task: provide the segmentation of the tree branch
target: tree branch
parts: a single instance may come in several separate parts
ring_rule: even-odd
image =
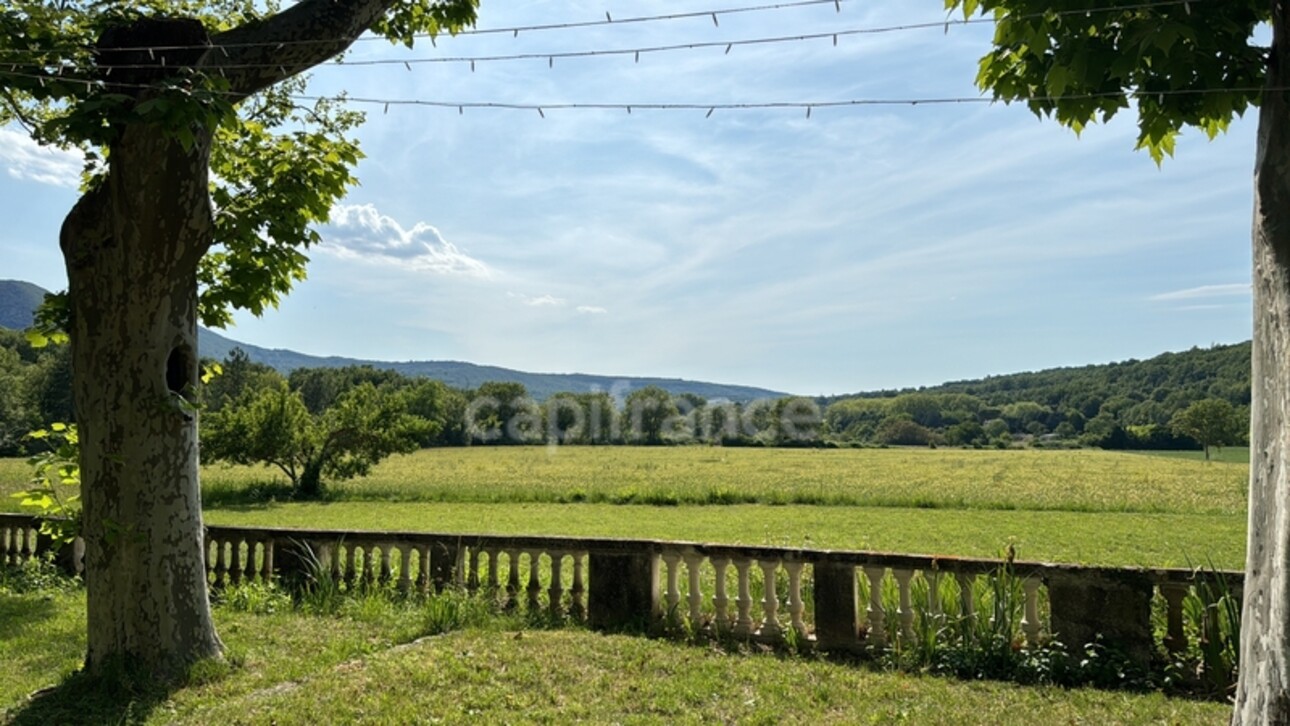
[[[305,0],[265,20],[246,24],[212,37],[213,48],[208,52],[201,65],[203,69],[223,75],[230,81],[230,91],[239,98],[248,96],[302,72],[339,54],[384,14],[398,0]]]
[[[0,97],[3,97],[15,120],[27,131],[28,135],[32,135],[37,124],[26,115],[18,102],[11,94],[8,89],[0,88]]]

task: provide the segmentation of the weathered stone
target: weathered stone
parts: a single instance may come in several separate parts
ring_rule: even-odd
[[[648,552],[622,554],[589,554],[589,587],[588,620],[591,628],[601,630],[645,630],[650,627],[658,599],[657,557]]]
[[[858,636],[861,625],[857,608],[858,598],[858,587],[854,565],[849,564],[815,563],[814,568],[814,600],[817,647],[827,651],[847,651],[858,650],[860,646]]]
[[[1154,648],[1151,620],[1152,582],[1147,575],[1137,572],[1074,572],[1057,571],[1048,573],[1047,580],[1051,614],[1051,628],[1056,638],[1074,652],[1081,652],[1086,644],[1094,642],[1101,636],[1101,642],[1106,646],[1121,652],[1136,663],[1145,667],[1151,660]]]
[[[430,579],[436,593],[453,586],[456,581],[461,555],[461,548],[455,544],[444,542],[437,542],[430,547]]]

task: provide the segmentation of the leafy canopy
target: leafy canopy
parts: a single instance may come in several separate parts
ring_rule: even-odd
[[[201,59],[188,58],[157,78],[127,80],[102,70],[103,55],[94,50],[103,33],[142,18],[189,18],[200,22],[212,39],[209,54],[228,54],[236,45],[221,46],[221,34],[262,25],[281,11],[279,0],[125,0],[113,3],[66,0],[9,0],[0,11],[0,124],[20,123],[39,143],[81,150],[86,160],[82,183],[86,189],[101,182],[109,170],[107,159],[112,138],[124,124],[150,124],[190,147],[195,123],[216,131],[210,158],[210,189],[215,215],[215,244],[199,266],[200,318],[209,327],[226,327],[235,308],[260,314],[305,277],[306,249],[321,240],[314,226],[327,220],[332,206],[356,181],[352,171],[362,154],[353,132],[365,117],[344,107],[343,98],[302,103],[298,98],[309,83],[306,75],[287,75],[248,97],[230,92],[229,77]],[[392,42],[412,47],[416,36],[458,31],[474,22],[478,0],[404,0],[393,4],[371,29]],[[48,336],[59,328],[58,299],[36,327]]]
[[[405,400],[394,391],[377,388],[367,381],[347,391],[327,410],[311,415],[300,393],[282,383],[256,391],[249,391],[240,402],[206,416],[202,433],[202,451],[204,458],[242,464],[269,464],[288,476],[297,495],[314,498],[322,494],[323,477],[338,481],[368,474],[372,466],[393,453],[414,451],[423,439],[436,433],[439,425],[408,413]]]
[[[1024,101],[1038,117],[1051,117],[1078,133],[1090,123],[1109,121],[1117,112],[1136,106],[1139,130],[1137,149],[1146,149],[1158,164],[1174,151],[1176,139],[1185,125],[1202,129],[1211,139],[1226,130],[1231,120],[1259,102],[1267,65],[1267,49],[1253,42],[1256,26],[1270,18],[1271,3],[1264,0],[1159,0],[1151,4],[1135,0],[1071,0],[1057,5],[1048,0],[944,0],[947,10],[961,9],[966,18],[981,12],[995,18],[994,49],[980,59],[977,85],[1005,102]]]

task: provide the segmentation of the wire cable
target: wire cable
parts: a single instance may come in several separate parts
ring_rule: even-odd
[[[883,34],[932,29],[942,29],[997,22],[993,17],[946,19],[945,20],[772,37],[688,43],[630,48],[452,57],[397,59],[378,59],[363,61],[333,60],[328,65],[358,66],[369,65],[403,65],[437,63],[471,63],[526,60],[548,60],[551,64],[555,58],[567,58],[630,55],[720,47],[731,48],[741,46],[832,39],[835,46],[839,37]],[[1010,16],[1010,20],[1027,20],[1155,9],[1182,6],[1190,12],[1190,5],[1213,0],[1155,0],[1133,4],[1066,10],[1054,10],[1026,15]],[[211,49],[227,49],[247,47],[285,47],[291,45],[334,43],[344,39],[327,38],[292,41],[255,42],[210,45]],[[798,3],[664,16],[642,17],[640,21],[698,15],[709,15],[767,8],[792,7]],[[124,51],[150,52],[184,49],[191,46],[142,46],[131,48],[114,48],[113,52]],[[248,69],[277,67],[272,63],[227,65],[227,69]],[[25,53],[40,55],[49,52],[23,49],[0,49],[0,54],[21,55]],[[114,66],[120,68],[155,68],[152,64]],[[518,33],[525,28],[509,28],[489,31]],[[596,21],[596,24],[615,24],[630,21]],[[831,2],[835,0],[809,0],[804,4]],[[563,24],[573,28],[579,24]],[[528,26],[535,29],[548,26]]]

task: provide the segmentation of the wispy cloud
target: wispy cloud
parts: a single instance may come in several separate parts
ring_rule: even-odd
[[[485,263],[466,254],[442,236],[438,229],[424,222],[419,222],[409,229],[405,228],[396,220],[379,212],[373,204],[358,205],[339,205],[333,209],[329,222],[321,229],[325,243],[320,249],[329,250],[339,255],[367,259],[442,274],[487,278],[493,274]]]
[[[577,312],[585,314],[602,315],[607,314],[608,310],[604,307],[584,305],[576,308]]]
[[[538,297],[525,299],[524,304],[534,307],[542,307],[546,306],[555,307],[564,306],[565,300],[547,294]]]
[[[1174,301],[1207,299],[1225,297],[1246,296],[1250,294],[1251,288],[1250,283],[1233,283],[1227,284],[1205,285],[1153,295],[1149,299],[1153,301]]]
[[[74,188],[78,186],[84,159],[79,152],[40,145],[25,134],[6,128],[0,128],[0,163],[11,177],[22,180],[28,180],[61,187]]]

